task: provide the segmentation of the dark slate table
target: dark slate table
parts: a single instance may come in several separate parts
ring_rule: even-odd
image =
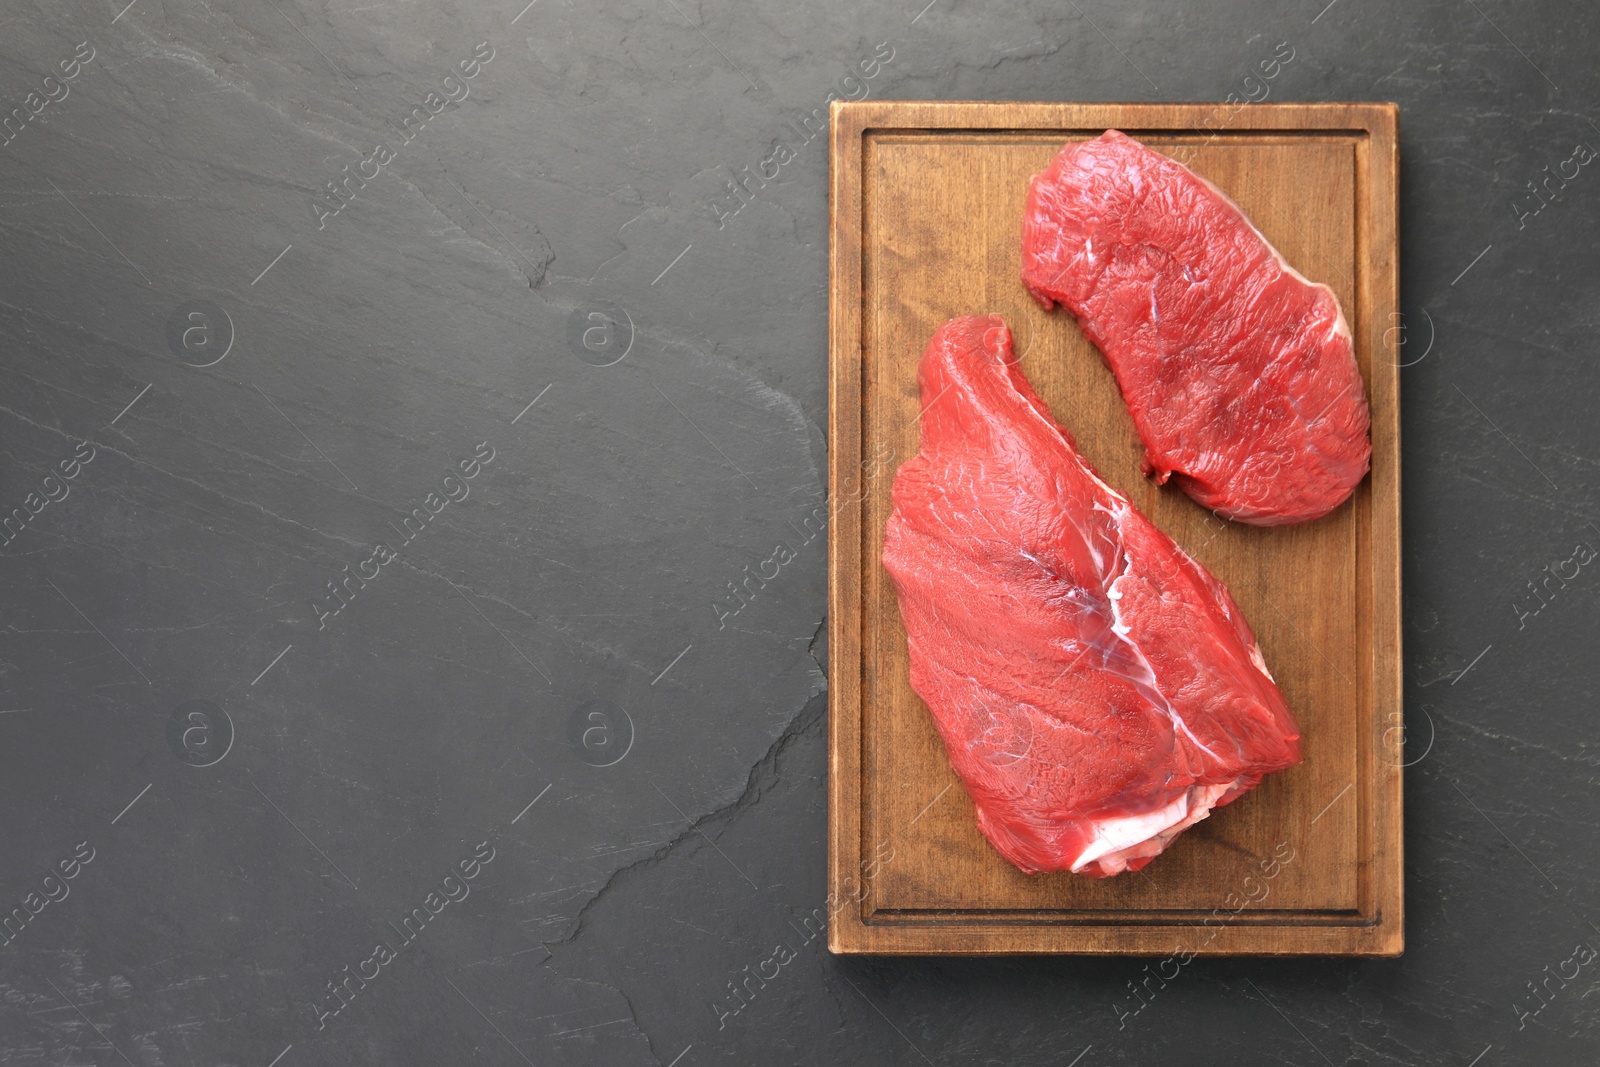
[[[1049,4],[773,4],[236,0],[22,0],[0,10],[3,588],[0,696],[0,1063],[181,1065],[704,1064],[1582,1064],[1600,1059],[1595,711],[1596,379],[1596,12],[1577,2]],[[804,923],[824,902],[825,544],[804,521],[825,501],[826,143],[806,127],[830,97],[1218,101],[1229,94],[1269,100],[1399,100],[1402,109],[1406,590],[1408,950],[1403,960],[1197,961],[1129,1012],[1145,960],[835,960]],[[729,588],[782,541],[795,555],[737,616]],[[792,957],[746,1001],[730,992],[781,944]],[[773,180],[728,186],[781,142],[792,150]],[[1267,82],[1258,67],[1286,49],[1294,56]]]

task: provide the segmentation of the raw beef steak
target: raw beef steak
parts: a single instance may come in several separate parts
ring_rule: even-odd
[[[911,685],[929,707],[955,771],[976,803],[979,828],[1002,855],[1027,873],[1061,869],[1102,877],[1144,866],[1186,828],[1255,786],[1264,775],[1299,762],[1298,729],[1269,673],[1250,629],[1226,589],[1094,473],[1012,360],[1010,333],[999,316],[969,316],[948,321],[933,335],[920,365],[921,452],[898,468],[882,560],[894,581],[909,642]]]
[[[1369,467],[1369,411],[1347,324],[1332,291],[1297,274],[1220,190],[1182,165],[1112,129],[1093,141],[1068,144],[1031,184],[1022,228],[1023,281],[1046,309],[1058,301],[1068,308],[1112,369],[1146,449],[1145,470],[1162,484],[1171,476],[1194,500],[1226,517],[1262,526],[1320,518],[1348,498]]]

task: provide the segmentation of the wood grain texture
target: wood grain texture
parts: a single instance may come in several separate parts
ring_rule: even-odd
[[[1212,105],[1091,105],[864,102],[833,105],[830,429],[830,946],[834,952],[907,954],[1126,953],[1397,955],[1402,946],[1398,354],[1396,109],[1390,104],[1254,105],[1232,114]],[[985,842],[925,707],[909,686],[907,644],[892,585],[880,561],[893,470],[918,450],[916,368],[929,335],[950,316],[999,312],[1011,325],[1025,373],[1103,477],[1229,586],[1254,628],[1268,662],[1302,728],[1305,760],[1190,830],[1142,872],[1106,879],[1019,873]],[[1293,267],[1335,289],[1350,322],[1373,413],[1373,471],[1349,502],[1318,522],[1268,529],[1220,522],[1174,487],[1156,488],[1138,473],[1142,447],[1111,375],[1066,311],[1042,312],[1020,285],[1020,228],[1028,182],[1068,140],[1090,138],[1114,127],[1188,164],[1232,197]]]

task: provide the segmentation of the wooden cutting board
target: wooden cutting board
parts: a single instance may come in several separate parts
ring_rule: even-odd
[[[1152,105],[860,102],[832,106],[830,349],[830,625],[829,944],[833,952],[899,954],[1399,955],[1402,948],[1401,712],[1398,381],[1397,110],[1393,104]],[[892,585],[880,561],[893,470],[918,450],[916,365],[931,334],[948,317],[999,312],[1011,325],[1026,374],[1099,473],[1227,585],[1245,612],[1302,731],[1305,760],[1191,829],[1143,871],[1100,880],[1063,873],[1025,876],[1001,858],[976,829],[973,804],[954,776],[926,708],[909,686],[906,638]],[[1350,323],[1372,410],[1372,473],[1347,504],[1315,523],[1268,529],[1219,522],[1175,487],[1157,488],[1139,475],[1142,447],[1110,373],[1066,311],[1042,312],[1020,285],[1020,224],[1029,181],[1067,141],[1092,138],[1114,127],[1186,163],[1230,195],[1296,270],[1335,289]]]

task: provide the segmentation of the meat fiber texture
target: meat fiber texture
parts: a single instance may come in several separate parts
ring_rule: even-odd
[[[920,366],[921,451],[897,470],[882,560],[896,587],[909,643],[911,685],[931,711],[951,764],[975,803],[979,828],[1002,856],[1025,872],[1065,870],[1101,877],[1144,866],[1189,826],[1300,759],[1298,728],[1228,590],[1096,474],[1012,360],[1011,334],[999,316],[968,316],[945,323],[931,339]]]
[[[1294,271],[1224,193],[1177,162],[1112,129],[1092,141],[1068,144],[1031,184],[1023,222],[1023,283],[1044,308],[1065,304],[1112,369],[1146,450],[1145,472],[1161,484],[1172,478],[1197,502],[1227,518],[1258,525],[1278,525],[1319,518],[1346,501],[1369,468],[1369,408],[1345,318],[1332,291]]]

